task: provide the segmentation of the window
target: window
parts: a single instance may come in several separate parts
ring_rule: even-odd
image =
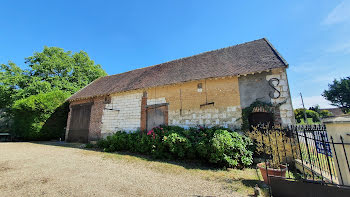
[[[202,83],[198,83],[197,87],[197,91],[200,92],[202,92]]]

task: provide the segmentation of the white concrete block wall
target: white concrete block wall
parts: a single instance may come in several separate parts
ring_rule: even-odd
[[[102,126],[101,133],[103,137],[107,135],[121,130],[126,131],[134,131],[140,128],[141,114],[141,105],[142,93],[131,93],[133,94],[117,95],[111,97],[111,103],[107,104],[103,112],[102,121]]]

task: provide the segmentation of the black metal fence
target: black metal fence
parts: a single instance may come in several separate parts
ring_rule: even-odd
[[[329,136],[324,125],[308,125],[283,127],[277,126],[259,125],[251,130],[250,135],[254,140],[256,145],[256,152],[262,156],[265,161],[259,167],[262,173],[266,173],[264,179],[267,178],[265,182],[269,183],[269,178],[277,176],[286,180],[309,182],[325,185],[333,185],[337,187],[344,187],[350,189],[350,185],[345,185],[343,179],[350,174],[349,152],[350,142],[345,142],[343,136],[337,134],[337,137]]]

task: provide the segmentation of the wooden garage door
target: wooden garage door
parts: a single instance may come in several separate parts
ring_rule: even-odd
[[[90,119],[91,107],[92,103],[87,103],[89,104],[84,104],[76,105],[72,106],[71,117],[69,131],[68,136],[68,140],[66,141],[73,142],[80,142],[84,143],[88,142],[88,138]]]
[[[167,125],[168,121],[168,106],[166,105],[162,105],[164,106],[156,106],[148,107],[147,110],[147,130],[151,130],[151,129],[160,125]]]

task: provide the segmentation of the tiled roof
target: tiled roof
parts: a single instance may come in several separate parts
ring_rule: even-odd
[[[253,41],[233,46],[203,53],[196,55],[144,68],[134,70],[119,74],[103,77],[96,80],[70,97],[69,101],[107,95],[113,93],[146,88],[165,85],[207,78],[223,77],[228,76],[234,76],[259,72],[282,67],[287,67],[288,65],[281,55],[278,53],[267,39],[263,38],[258,40]]]

